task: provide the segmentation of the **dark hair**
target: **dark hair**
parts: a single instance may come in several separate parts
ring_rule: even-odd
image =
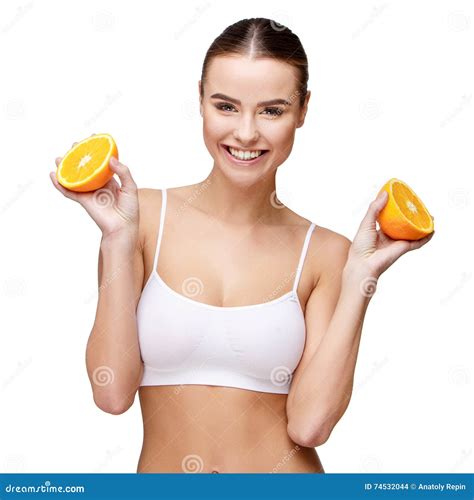
[[[307,57],[299,38],[288,28],[272,20],[265,18],[252,18],[241,20],[229,26],[213,41],[206,54],[203,64],[201,78],[201,99],[204,95],[204,85],[209,64],[213,57],[228,55],[239,55],[250,56],[254,58],[272,57],[280,61],[286,62],[296,68],[299,74],[297,94],[299,98],[300,105],[302,106],[307,93],[308,69]]]

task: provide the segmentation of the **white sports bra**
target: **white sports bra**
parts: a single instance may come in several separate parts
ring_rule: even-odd
[[[303,246],[292,291],[265,303],[240,306],[216,306],[200,302],[175,291],[164,282],[156,271],[165,218],[167,195],[165,188],[162,192],[162,206],[153,269],[143,289],[137,308],[137,323],[139,344],[144,367],[144,371],[140,386],[195,384],[232,387],[271,393],[288,394],[292,375],[300,360],[305,346],[306,332],[304,315],[297,293],[297,289],[314,223],[309,226]],[[188,284],[190,289],[193,285],[190,280]]]

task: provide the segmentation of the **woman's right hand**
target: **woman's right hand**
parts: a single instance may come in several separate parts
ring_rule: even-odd
[[[124,234],[126,238],[134,237],[138,239],[139,212],[138,193],[137,186],[128,167],[118,162],[114,165],[111,157],[109,164],[110,169],[119,176],[121,187],[113,176],[102,188],[90,192],[76,192],[65,188],[58,183],[55,172],[50,172],[50,177],[55,187],[66,197],[81,204],[102,231],[103,239],[119,237]],[[63,157],[58,157],[55,161],[57,168]]]

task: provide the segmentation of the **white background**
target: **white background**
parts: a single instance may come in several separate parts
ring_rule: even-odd
[[[85,367],[85,346],[94,320],[97,297],[97,265],[100,231],[81,206],[63,197],[50,183],[49,172],[55,170],[54,157],[63,155],[73,143],[95,133],[110,132],[117,141],[121,161],[129,166],[139,187],[173,187],[203,181],[213,164],[203,142],[197,85],[205,52],[212,42],[227,26],[245,17],[267,17],[290,27],[300,38],[309,58],[311,101],[305,125],[297,131],[294,150],[277,174],[277,197],[300,215],[353,239],[368,206],[384,182],[393,176],[404,180],[415,190],[435,217],[436,235],[427,246],[403,256],[381,277],[365,318],[352,402],[326,444],[317,449],[327,472],[468,472],[473,470],[473,310],[473,190],[473,4],[468,1],[326,1],[322,2],[246,1],[22,1],[3,1],[0,5],[0,142],[2,181],[0,185],[0,328],[0,472],[135,472],[141,447],[142,426],[138,396],[130,410],[119,416],[104,413],[94,405]]]

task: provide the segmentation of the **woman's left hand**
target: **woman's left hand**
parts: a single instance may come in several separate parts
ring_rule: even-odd
[[[376,222],[378,215],[387,203],[388,195],[384,190],[371,203],[365,216],[360,225],[357,233],[351,245],[348,257],[348,262],[367,271],[372,277],[377,278],[401,256],[406,252],[420,248],[428,242],[434,236],[434,231],[427,236],[419,240],[410,241],[408,240],[395,240],[384,234],[382,229],[376,230]]]

